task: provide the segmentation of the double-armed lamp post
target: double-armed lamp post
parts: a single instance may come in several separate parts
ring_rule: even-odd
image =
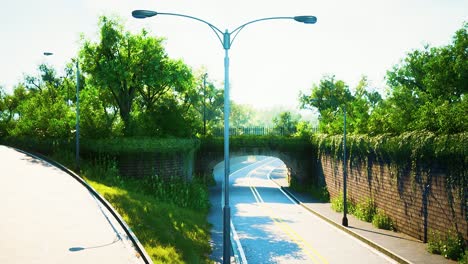
[[[230,112],[229,89],[229,50],[238,33],[246,26],[253,23],[268,20],[288,19],[307,24],[315,24],[318,19],[314,16],[275,17],[271,17],[253,20],[238,27],[230,32],[226,29],[224,32],[212,24],[202,19],[188,15],[173,13],[166,13],[147,10],[135,10],[131,13],[133,17],[140,19],[152,17],[158,15],[165,15],[183,17],[201,22],[209,26],[216,35],[225,51],[224,66],[224,149],[224,173],[223,190],[224,194],[223,217],[223,263],[230,263],[230,217],[229,194],[229,176],[230,172],[229,151],[229,120]]]

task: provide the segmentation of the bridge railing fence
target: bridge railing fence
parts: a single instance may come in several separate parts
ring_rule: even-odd
[[[297,128],[290,129],[283,127],[277,128],[279,127],[259,126],[248,126],[246,127],[230,127],[230,136],[253,135],[259,136],[270,135],[288,136],[293,134],[297,132]],[[213,130],[213,136],[222,137],[224,134],[224,128],[220,127]],[[313,133],[317,133],[318,129],[315,127],[313,127],[312,130]]]

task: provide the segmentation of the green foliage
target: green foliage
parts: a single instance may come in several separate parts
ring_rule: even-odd
[[[102,153],[110,155],[125,153],[133,153],[150,152],[165,153],[184,152],[195,149],[199,146],[199,141],[195,139],[162,138],[133,137],[131,138],[116,138],[93,140],[84,140],[82,143],[82,149],[85,151],[97,153]]]
[[[442,253],[443,243],[443,237],[440,232],[435,231],[431,230],[429,233],[429,235],[427,245],[427,251],[433,254],[440,254]]]
[[[344,121],[344,112],[346,112],[347,122],[347,130],[349,134],[368,133],[368,128],[367,126],[371,111],[383,100],[377,92],[371,92],[366,77],[363,77],[356,88],[356,93],[352,95],[347,85],[342,80],[335,80],[335,76],[324,76],[318,86],[314,84],[310,95],[302,94],[300,97],[301,109],[311,109],[315,108],[320,112],[319,123],[319,129],[322,133],[335,134],[339,134],[343,133]]]
[[[450,230],[444,235],[439,232],[434,231],[430,231],[428,242],[427,249],[430,253],[436,254],[440,254],[449,259],[456,260],[461,259],[462,262],[465,257],[463,256],[465,249],[464,239],[456,231]]]
[[[465,251],[463,255],[464,256],[461,256],[459,260],[459,264],[468,264],[468,249],[465,249]]]
[[[291,112],[287,111],[279,114],[279,116],[275,117],[273,120],[275,130],[277,130],[280,135],[289,136],[293,135],[297,130],[296,128],[298,124],[300,116],[293,116]]]
[[[343,198],[343,194],[341,192],[338,196],[331,199],[331,207],[334,211],[339,212],[343,212],[344,208]],[[355,205],[347,196],[347,213],[352,214],[355,212]]]
[[[402,62],[387,73],[388,83],[391,89],[387,99],[372,113],[369,125],[374,134],[389,133],[401,133],[408,131],[425,130],[442,134],[449,134],[466,132],[468,120],[468,115],[464,114],[468,111],[468,102],[466,96],[468,80],[468,23],[465,23],[461,29],[456,32],[451,44],[443,47],[435,47],[431,48],[427,46],[422,50],[416,50],[408,54]]]
[[[134,108],[138,107],[140,112],[147,112],[154,117],[164,115],[155,106],[168,102],[160,103],[161,99],[170,95],[173,101],[179,102],[182,109],[188,110],[193,102],[193,78],[191,69],[179,60],[173,60],[168,57],[163,46],[163,39],[150,36],[145,30],[136,35],[126,31],[119,20],[115,18],[101,17],[99,21],[100,33],[100,40],[96,44],[89,40],[84,40],[83,46],[80,55],[83,71],[89,75],[90,83],[102,90],[103,95],[112,98],[113,104],[117,109],[124,126],[123,134],[130,135],[134,131],[131,124]],[[152,122],[153,127],[158,125],[157,120],[146,118],[146,122]],[[175,129],[186,129],[181,127]]]
[[[172,178],[164,179],[156,175],[144,178],[142,183],[140,184],[140,188],[146,193],[150,194],[160,201],[168,203],[172,203],[179,207],[196,209],[205,212],[207,212],[209,208],[209,197],[206,185],[200,182],[196,178],[194,181],[190,182],[180,179]]]
[[[330,196],[328,190],[326,186],[320,186],[312,184],[311,185],[307,185],[298,183],[296,179],[292,178],[290,182],[290,188],[295,191],[309,194],[314,198],[320,201],[321,202],[329,202],[330,200]]]
[[[366,199],[366,200],[357,204],[354,211],[354,215],[359,219],[368,222],[372,222],[373,220],[374,215],[377,213],[377,209],[372,199]]]
[[[466,95],[468,88],[468,23],[464,23],[463,27],[455,33],[452,43],[443,47],[426,47],[422,50],[416,50],[409,53],[400,64],[393,67],[387,74],[388,91],[384,99],[368,85],[367,79],[363,76],[352,95],[347,85],[342,80],[335,80],[335,76],[324,76],[318,85],[314,84],[309,94],[300,94],[301,109],[316,109],[320,112],[319,128],[322,133],[333,134],[340,134],[343,130],[343,110],[347,111],[347,131],[351,134],[366,134],[377,135],[389,133],[394,134],[399,134],[410,131],[429,131],[439,134],[453,134],[466,132],[468,121],[468,103]]]
[[[371,220],[372,224],[376,227],[382,229],[395,231],[395,227],[394,227],[392,219],[382,210],[377,210],[377,211],[374,215]]]
[[[438,135],[431,132],[422,131],[420,132],[407,132],[397,136],[386,134],[372,137],[367,135],[351,135],[347,137],[347,149],[350,162],[356,162],[367,161],[372,156],[376,159],[384,162],[403,170],[410,167],[414,173],[424,169],[418,166],[418,164],[430,164],[437,160],[438,165],[447,170],[447,180],[448,188],[459,188],[458,196],[463,199],[468,187],[468,178],[466,168],[468,165],[468,160],[465,155],[468,144],[468,133],[464,133],[448,135]],[[333,136],[322,134],[314,134],[311,141],[318,147],[319,155],[325,154],[330,155],[337,159],[342,159],[343,148],[342,143],[342,136],[337,135]]]
[[[162,202],[151,194],[143,193],[135,186],[127,186],[123,187],[113,186],[108,186],[93,180],[87,180],[96,190],[108,200],[124,219],[138,238],[153,261],[155,263],[209,263],[210,261],[208,257],[211,250],[209,243],[209,234],[210,226],[206,219],[206,211],[187,208],[182,208],[171,203]]]

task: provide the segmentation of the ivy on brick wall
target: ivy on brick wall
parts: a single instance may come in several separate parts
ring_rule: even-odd
[[[410,171],[413,178],[411,182],[417,182],[421,179],[417,179],[422,173],[429,174],[434,169],[443,171],[446,175],[446,183],[447,189],[458,191],[458,196],[466,206],[468,194],[468,132],[448,135],[439,135],[432,132],[423,131],[411,132],[406,132],[396,136],[389,134],[384,134],[372,137],[367,135],[348,135],[346,147],[350,166],[368,161],[372,158],[390,166],[398,177],[399,173],[405,171]],[[324,154],[329,155],[341,161],[343,157],[343,135],[336,135],[316,134],[312,136],[312,143],[317,146],[319,156]]]

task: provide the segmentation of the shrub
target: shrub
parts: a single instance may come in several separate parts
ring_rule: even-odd
[[[311,196],[317,199],[322,202],[329,202],[330,200],[330,198],[328,190],[326,186],[319,187],[319,186],[312,185],[308,188],[309,190],[309,194],[310,192]]]
[[[340,195],[336,197],[331,199],[331,206],[334,211],[339,212],[343,212],[344,208],[343,198],[343,194],[341,192]],[[347,213],[352,214],[353,214],[355,210],[355,206],[353,202],[348,198],[347,199]]]
[[[441,254],[443,245],[443,239],[440,233],[435,231],[432,231],[432,229],[429,233],[427,248],[428,252],[429,252],[433,254]]]
[[[435,231],[431,231],[429,237],[427,249],[430,253],[443,255],[445,258],[455,260],[460,259],[460,263],[466,262],[466,251],[464,252],[465,247],[463,238],[455,231],[449,230],[447,234],[443,235]]]
[[[446,236],[445,240],[442,247],[442,255],[446,258],[454,260],[456,260],[462,257],[464,252],[464,241],[458,233],[451,230],[450,229]]]
[[[394,228],[393,222],[389,216],[382,210],[378,210],[376,214],[373,216],[372,223],[374,226],[380,229],[391,230],[395,231],[395,226]]]
[[[318,186],[313,184],[309,184],[305,185],[298,182],[295,178],[291,178],[290,183],[290,188],[298,192],[310,194],[313,198],[318,200],[321,202],[329,202],[330,198],[328,190],[326,186]]]
[[[368,222],[372,222],[373,218],[376,213],[376,208],[373,200],[369,198],[367,200],[357,204],[355,209],[354,214],[358,219]]]
[[[463,255],[459,260],[459,264],[468,264],[468,249],[465,249],[465,251]]]

